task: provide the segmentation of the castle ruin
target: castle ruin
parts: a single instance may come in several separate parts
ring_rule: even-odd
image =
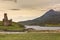
[[[8,26],[12,25],[12,19],[8,20],[7,13],[4,13],[3,24],[4,26]]]

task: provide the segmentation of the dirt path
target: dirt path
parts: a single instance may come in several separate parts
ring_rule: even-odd
[[[0,32],[0,34],[24,34],[28,32],[26,32]]]
[[[20,34],[31,33],[60,33],[60,32],[0,32],[0,34]]]

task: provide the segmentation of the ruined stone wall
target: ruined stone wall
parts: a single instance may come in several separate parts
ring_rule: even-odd
[[[12,19],[10,20],[8,20],[7,13],[4,13],[3,24],[4,26],[8,26],[12,25]]]

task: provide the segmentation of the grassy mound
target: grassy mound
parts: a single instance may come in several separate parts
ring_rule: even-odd
[[[20,31],[24,29],[24,26],[20,24],[13,22],[11,26],[3,26],[2,23],[4,23],[0,21],[0,30],[3,31],[1,30],[7,31],[5,30],[14,31]]]

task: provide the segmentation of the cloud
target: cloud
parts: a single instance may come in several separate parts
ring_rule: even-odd
[[[59,4],[60,2],[60,0],[18,0],[18,3],[19,7],[28,8],[36,7],[40,7],[41,8],[42,7],[46,7],[50,5]]]
[[[0,1],[0,10],[7,9],[17,9],[18,8],[17,4],[13,3],[15,2],[7,1]]]

